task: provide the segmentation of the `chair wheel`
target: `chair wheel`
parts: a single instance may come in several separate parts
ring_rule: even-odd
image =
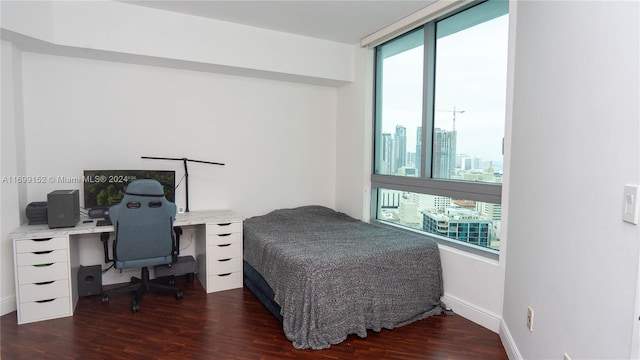
[[[189,273],[188,272],[187,277],[188,282],[194,282],[195,274],[193,273]]]
[[[103,295],[102,299],[102,303],[104,304],[108,304],[110,299],[109,300],[109,296],[107,295]]]
[[[183,298],[183,294],[181,290],[177,290],[176,293],[176,299],[179,300]]]
[[[132,301],[131,307],[131,311],[134,313],[138,312],[140,308],[138,303],[134,300],[135,301]]]

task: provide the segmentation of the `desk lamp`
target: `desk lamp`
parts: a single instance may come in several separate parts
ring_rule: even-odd
[[[224,163],[213,162],[183,158],[179,158],[157,157],[151,157],[144,156],[140,157],[143,159],[166,160],[183,161],[183,163],[185,174],[185,195],[186,201],[185,212],[189,212],[189,194],[188,175],[189,177],[188,171],[187,162],[193,162],[209,164],[224,166]]]

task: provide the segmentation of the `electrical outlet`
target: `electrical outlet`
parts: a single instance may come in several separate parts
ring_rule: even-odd
[[[531,331],[533,331],[533,317],[534,313],[532,308],[530,307],[528,307],[527,312],[527,328]]]

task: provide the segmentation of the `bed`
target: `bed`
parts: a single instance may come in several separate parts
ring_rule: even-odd
[[[250,218],[244,221],[244,283],[281,323],[285,334],[296,349],[322,349],[344,341],[350,333],[365,338],[368,330],[379,332],[383,328],[392,329],[434,315],[441,314],[445,308],[441,300],[443,293],[441,264],[437,244],[426,237],[353,219],[347,215],[322,206],[306,206],[293,209],[276,210],[268,214]]]

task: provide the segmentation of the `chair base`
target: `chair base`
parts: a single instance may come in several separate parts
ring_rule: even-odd
[[[170,278],[182,275],[186,275],[189,282],[193,282],[195,274],[197,270],[197,264],[195,258],[192,256],[179,256],[172,264],[168,265],[158,265],[154,267],[156,278]]]
[[[144,267],[142,270],[141,278],[132,277],[130,284],[124,286],[102,292],[102,303],[105,304],[109,302],[109,296],[115,294],[127,292],[136,292],[133,301],[132,299],[131,308],[132,312],[136,312],[139,311],[139,303],[143,295],[148,291],[152,290],[171,291],[175,293],[176,299],[180,300],[183,296],[182,292],[178,287],[167,285],[156,279],[152,280],[149,279],[149,272],[148,267]]]

